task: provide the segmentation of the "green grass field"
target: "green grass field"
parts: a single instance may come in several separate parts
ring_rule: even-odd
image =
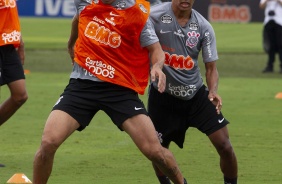
[[[282,162],[281,158],[282,148],[282,99],[274,99],[275,95],[282,90],[282,75],[278,73],[278,61],[276,61],[276,72],[272,74],[262,74],[260,70],[264,68],[267,57],[262,51],[261,36],[262,26],[259,22],[255,24],[213,24],[217,37],[218,50],[220,58],[217,65],[220,75],[219,93],[223,99],[223,113],[230,122],[229,128],[231,140],[237,155],[239,167],[239,184],[280,184],[282,180]],[[39,145],[46,118],[68,81],[71,68],[71,64],[66,49],[66,44],[70,30],[70,19],[41,19],[21,18],[24,39],[26,44],[26,63],[24,67],[31,71],[26,76],[26,80],[29,98],[25,105],[6,123],[0,127],[0,162],[7,167],[0,167],[0,184],[5,184],[14,173],[23,173],[32,180],[32,169],[33,157]],[[127,134],[118,130],[111,121],[103,112],[99,112],[94,118],[89,127],[82,132],[76,132],[61,146],[56,155],[52,174],[49,180],[49,184],[105,184],[109,183],[120,184],[158,184],[150,163],[137,149]],[[177,158],[180,168],[190,184],[216,184],[223,183],[219,165],[218,155],[206,136],[191,127],[187,133],[184,149],[180,150],[173,143],[171,149]],[[8,88],[4,85],[1,89],[1,103],[8,95]],[[141,96],[146,104],[147,95]],[[201,63],[202,73],[205,69]]]

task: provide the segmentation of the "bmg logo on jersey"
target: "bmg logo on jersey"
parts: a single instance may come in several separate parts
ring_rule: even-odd
[[[195,64],[193,60],[190,56],[185,57],[182,55],[171,54],[171,55],[167,52],[165,52],[165,62],[164,64],[173,68],[177,70],[189,70],[193,69]]]
[[[86,37],[91,38],[89,39],[95,40],[103,44],[108,45],[113,48],[116,48],[120,46],[121,42],[121,36],[117,33],[113,31],[110,30],[104,26],[101,26],[97,23],[93,21],[89,22],[86,28],[84,33]]]
[[[16,5],[16,1],[14,0],[0,0],[0,9],[5,8],[9,8],[7,7],[14,8]]]

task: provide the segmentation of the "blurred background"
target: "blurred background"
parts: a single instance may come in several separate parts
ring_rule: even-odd
[[[263,10],[259,9],[258,2],[259,4],[259,0],[196,0],[194,5],[194,9],[198,11],[207,19],[211,22],[239,23],[262,22],[264,17]],[[17,2],[20,16],[53,17],[72,17],[75,13],[74,5],[73,4],[73,0],[18,0]],[[148,0],[153,4],[160,1],[158,0]]]

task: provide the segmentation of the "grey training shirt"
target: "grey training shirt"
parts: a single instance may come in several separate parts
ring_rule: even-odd
[[[178,23],[171,7],[171,2],[159,4],[151,7],[151,11],[150,18],[154,26],[155,31],[158,37],[166,56],[164,71],[166,75],[166,88],[165,92],[178,98],[188,100],[192,98],[203,84],[203,82],[198,64],[198,57],[201,50],[202,50],[202,54],[203,62],[209,62],[216,61],[218,57],[216,46],[216,42],[214,30],[208,21],[200,14],[196,10],[192,9],[192,14],[190,19],[186,25],[182,28]],[[157,89],[157,84],[156,82],[152,85]]]

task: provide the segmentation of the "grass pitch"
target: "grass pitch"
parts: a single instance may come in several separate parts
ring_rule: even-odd
[[[261,24],[231,24],[232,29],[224,24],[214,25],[217,36],[220,59],[217,64],[220,76],[219,93],[223,99],[223,113],[230,122],[229,128],[231,140],[238,158],[239,170],[239,183],[246,184],[280,184],[282,180],[282,163],[281,159],[282,141],[281,137],[282,133],[282,100],[273,98],[278,92],[282,92],[282,75],[276,72],[272,74],[262,74],[261,71],[265,65],[266,57],[261,48]],[[49,112],[63,90],[68,81],[71,68],[71,64],[66,49],[66,44],[69,33],[71,19],[39,19],[21,18],[26,49],[26,60],[25,69],[29,69],[30,73],[26,75],[26,80],[29,98],[25,105],[7,122],[0,129],[0,162],[7,167],[0,167],[0,183],[5,184],[12,175],[19,172],[23,173],[32,180],[32,165],[34,154],[39,146],[42,132]],[[106,183],[125,184],[136,184],[140,183],[153,184],[158,183],[150,163],[137,149],[127,134],[118,130],[111,121],[103,112],[99,112],[94,118],[89,127],[82,132],[75,132],[59,149],[56,155],[52,174],[49,180],[49,184],[102,184]],[[219,168],[219,160],[218,155],[206,136],[194,129],[190,128],[187,133],[184,149],[180,150],[173,143],[171,148],[185,177],[193,184],[215,184],[222,183],[222,175]],[[1,103],[8,95],[8,88],[4,85],[1,89]],[[257,35],[251,34],[251,30],[257,30]],[[142,99],[146,103],[148,96],[144,95]],[[201,63],[201,69],[204,73],[204,67]],[[275,68],[278,69],[278,61]]]

